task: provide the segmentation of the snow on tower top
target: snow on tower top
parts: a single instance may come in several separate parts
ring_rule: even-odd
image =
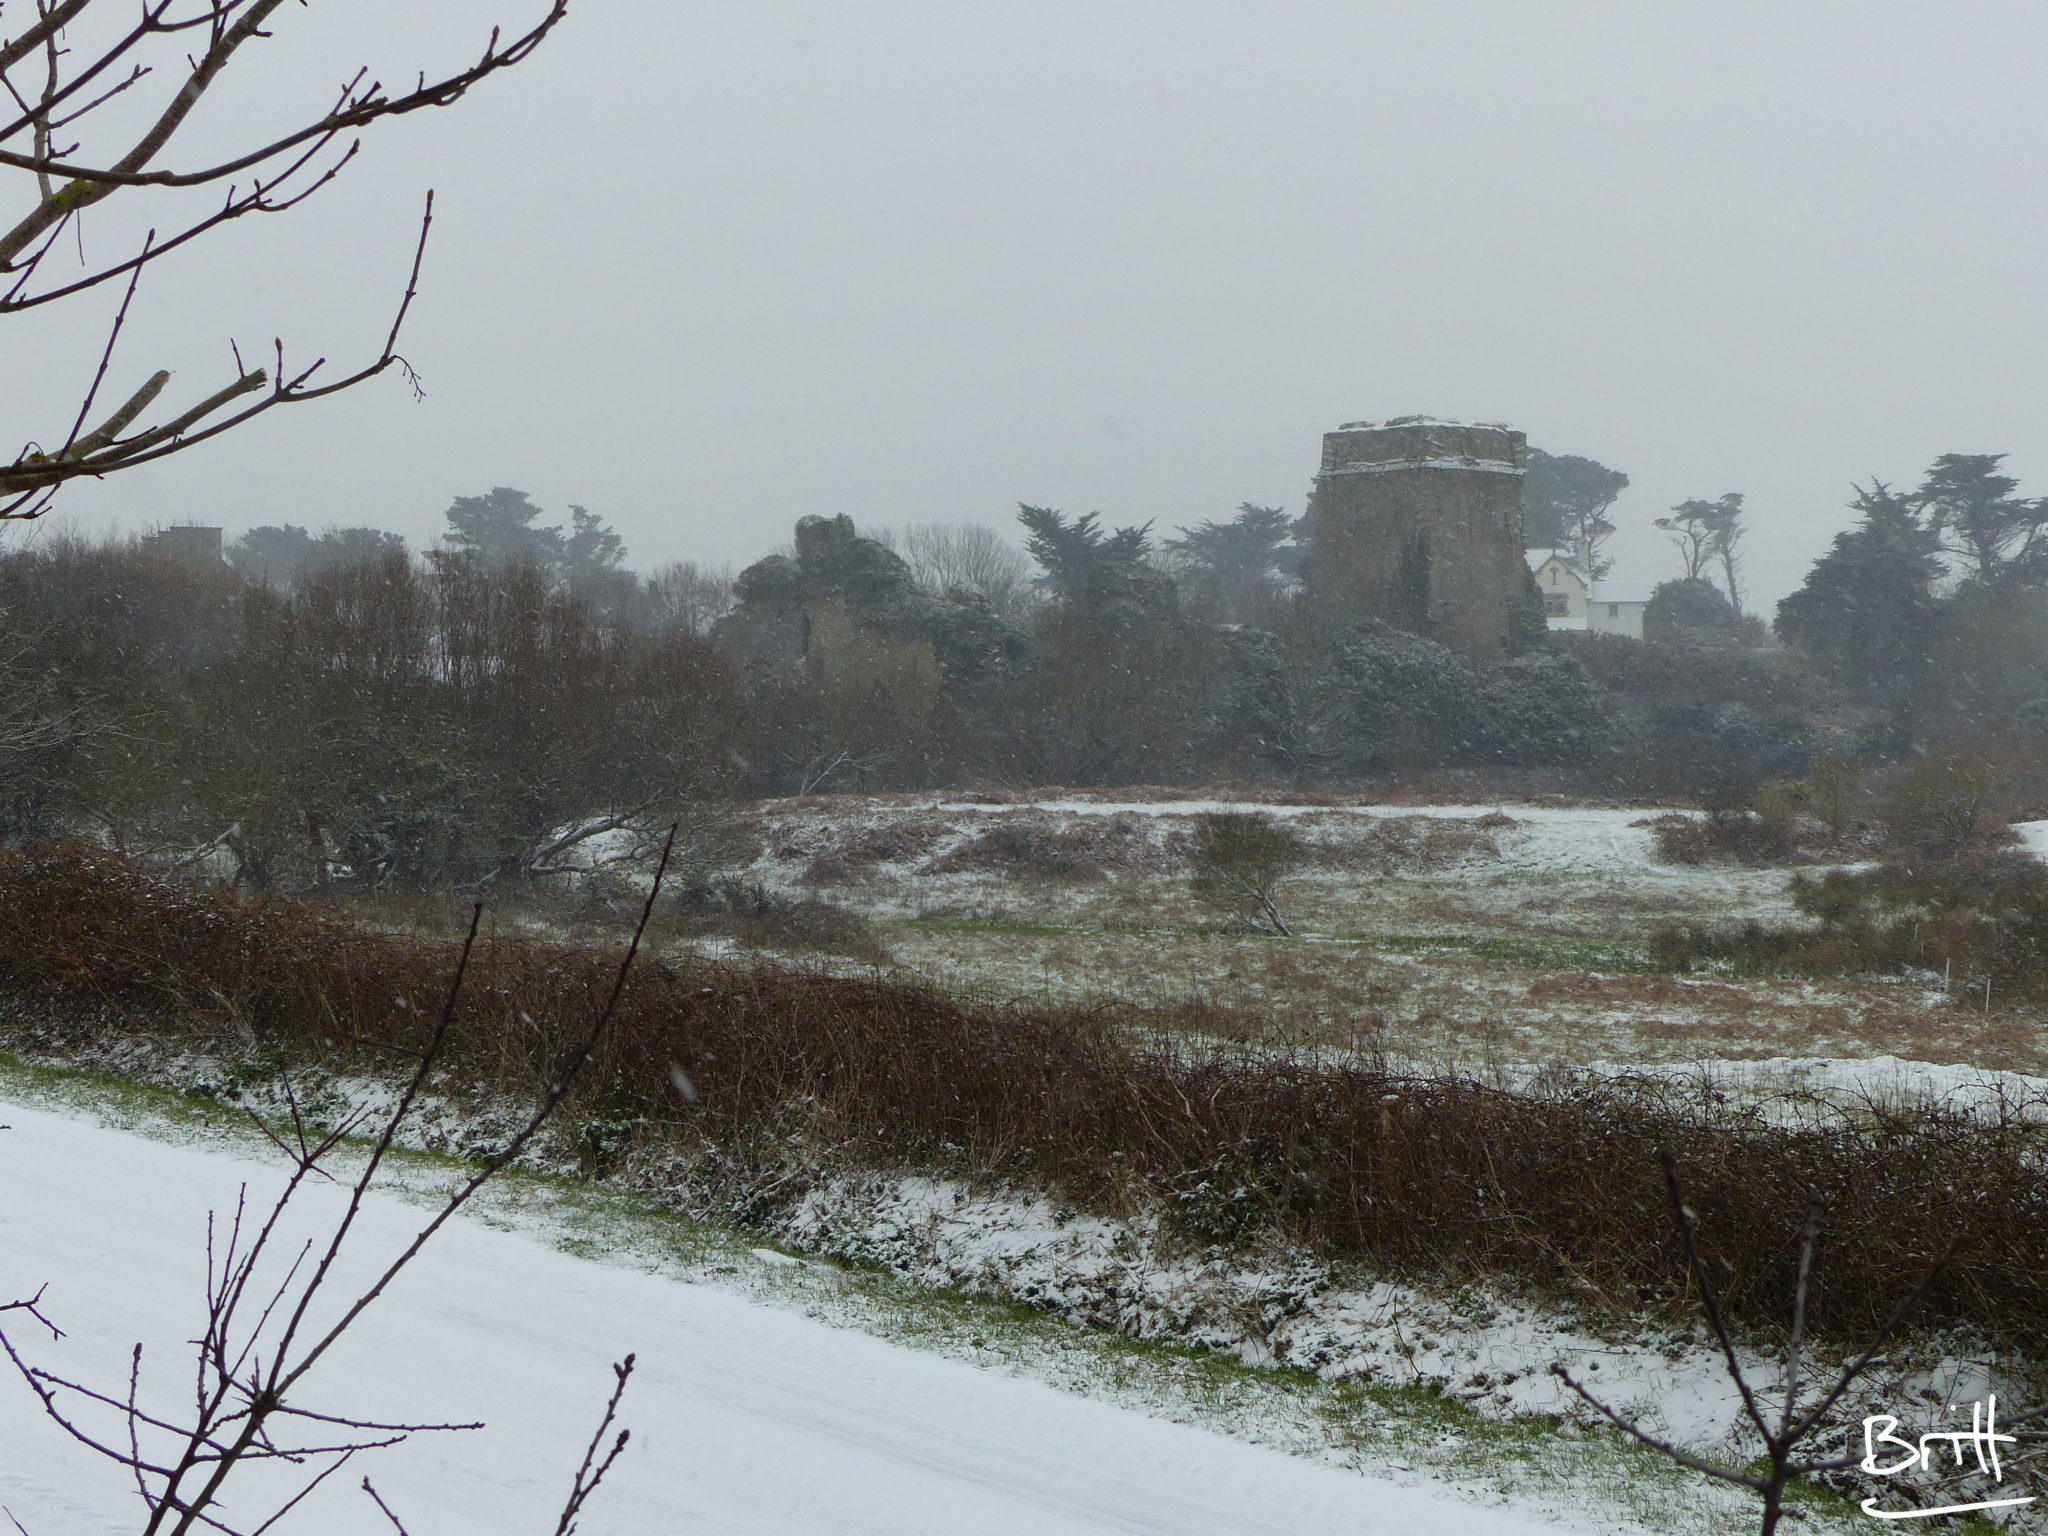
[[[1515,475],[1526,472],[1526,434],[1498,424],[1468,424],[1422,415],[1393,418],[1380,427],[1367,422],[1347,423],[1324,435],[1320,475],[1375,474],[1398,470],[1443,469]]]

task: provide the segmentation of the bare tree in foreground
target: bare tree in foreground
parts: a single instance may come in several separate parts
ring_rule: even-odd
[[[289,12],[280,0],[34,0],[33,21],[0,41],[0,170],[18,172],[19,213],[0,212],[0,317],[68,300],[126,279],[98,364],[68,425],[60,415],[0,467],[0,519],[39,517],[64,482],[136,467],[187,449],[275,408],[334,394],[395,367],[412,374],[395,347],[415,292],[432,213],[429,191],[408,280],[381,350],[349,374],[316,382],[325,358],[288,366],[282,341],[273,341],[271,367],[250,367],[231,342],[233,374],[209,392],[153,416],[172,375],[160,367],[137,386],[102,401],[118,341],[146,267],[243,217],[286,212],[333,180],[359,150],[361,132],[385,120],[455,103],[486,78],[526,59],[562,19],[569,0],[552,0],[537,22],[507,41],[496,28],[472,63],[394,91],[359,69],[323,108],[310,105],[294,122],[191,164],[175,155],[194,109],[231,69],[244,70]],[[174,228],[151,228],[119,257],[88,263],[80,225],[87,211],[120,196],[125,209],[147,189],[180,205]]]
[[[291,1175],[266,1216],[250,1221],[240,1200],[220,1250],[209,1219],[205,1321],[197,1345],[197,1397],[190,1416],[170,1419],[142,1407],[143,1345],[135,1344],[127,1383],[104,1391],[32,1364],[2,1326],[0,1345],[56,1426],[130,1476],[148,1514],[143,1536],[184,1536],[201,1528],[234,1536],[255,1536],[268,1529],[359,1453],[393,1445],[417,1432],[479,1428],[474,1424],[424,1424],[323,1413],[302,1404],[301,1389],[320,1362],[447,1222],[532,1142],[576,1084],[611,1023],[666,873],[670,849],[666,848],[606,1002],[584,1036],[565,1053],[541,1102],[506,1144],[447,1198],[404,1248],[324,1327],[309,1323],[380,1168],[447,1047],[483,908],[477,905],[435,1029],[395,1107],[376,1124],[368,1157],[350,1180],[346,1212],[324,1239],[269,1260],[285,1272],[274,1285],[258,1273],[296,1196],[314,1177],[335,1180],[327,1165],[348,1139],[371,1122],[368,1110],[358,1110],[324,1133],[311,1134],[286,1078],[290,1135],[280,1135],[250,1111],[255,1123],[292,1164]],[[298,1467],[305,1481],[261,1522],[230,1524],[223,1516],[223,1494],[236,1471],[269,1463]],[[634,1363],[631,1356],[614,1368],[617,1386],[576,1477],[556,1533],[566,1536],[576,1515],[628,1442],[625,1430],[599,1455]],[[62,1337],[37,1296],[0,1306],[0,1319],[15,1310]],[[405,1528],[365,1477],[363,1486],[402,1534]],[[118,1435],[97,1427],[88,1416],[120,1426]]]
[[[1785,1514],[1785,1491],[1798,1479],[1859,1464],[1854,1453],[1809,1460],[1806,1450],[1828,1412],[1875,1361],[1882,1347],[1953,1260],[1962,1240],[1953,1241],[1894,1308],[1864,1351],[1836,1374],[1834,1381],[1811,1407],[1800,1411],[1800,1375],[1811,1262],[1820,1227],[1821,1201],[1810,1198],[1803,1227],[1791,1326],[1784,1359],[1782,1402],[1774,1416],[1761,1402],[1740,1367],[1697,1236],[1696,1217],[1682,1197],[1674,1154],[1662,1149],[1659,1153],[1677,1228],[1686,1254],[1689,1275],[1720,1350],[1725,1370],[1738,1391],[1746,1418],[1762,1441],[1765,1470],[1754,1475],[1709,1462],[1639,1428],[1590,1393],[1561,1363],[1552,1363],[1550,1371],[1608,1421],[1683,1466],[1756,1493],[1762,1498],[1761,1536],[1773,1536]]]

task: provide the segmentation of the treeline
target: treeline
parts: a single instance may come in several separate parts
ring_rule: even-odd
[[[533,564],[497,569],[470,553],[419,563],[392,549],[277,587],[137,549],[60,542],[0,563],[0,601],[10,629],[9,708],[0,735],[6,787],[0,815],[14,837],[83,830],[136,849],[223,848],[249,883],[316,883],[334,877],[425,886],[544,868],[566,829],[637,809],[746,787],[727,746],[743,728],[746,711],[731,668],[708,640],[679,626],[612,622]]]
[[[1857,497],[1858,519],[1778,613],[1783,645],[1763,643],[1701,575],[1659,589],[1648,642],[1522,627],[1520,653],[1491,666],[1375,622],[1328,633],[1301,599],[1306,528],[1277,509],[1251,506],[1170,539],[1026,506],[1023,553],[987,529],[939,525],[869,538],[844,519],[804,519],[791,546],[732,578],[688,564],[636,574],[617,534],[580,507],[558,528],[516,490],[456,500],[444,546],[418,558],[377,530],[258,529],[229,546],[227,562],[195,562],[171,543],[43,539],[0,559],[0,836],[85,833],[131,849],[220,858],[250,884],[471,884],[558,868],[578,840],[724,796],[850,790],[1237,780],[1342,785],[1390,774],[1466,773],[1506,787],[1686,795],[1734,808],[1819,762],[1899,763],[1998,734],[2000,762],[2048,761],[2048,548],[2039,511],[1989,459],[1948,458],[1910,495],[1875,487]]]

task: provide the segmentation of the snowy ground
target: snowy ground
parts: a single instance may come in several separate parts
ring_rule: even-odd
[[[1570,1314],[1471,1286],[1438,1292],[1330,1270],[1298,1254],[1185,1252],[1127,1224],[1078,1215],[1037,1197],[920,1178],[847,1177],[821,1184],[774,1229],[786,1247],[855,1266],[798,1258],[727,1230],[689,1225],[618,1192],[519,1176],[447,1232],[364,1326],[310,1406],[490,1423],[485,1432],[417,1440],[369,1466],[415,1532],[543,1529],[607,1385],[606,1364],[630,1348],[641,1360],[626,1412],[637,1444],[585,1529],[777,1532],[907,1530],[1394,1532],[1450,1520],[1458,1530],[1703,1533],[1744,1527],[1739,1496],[1615,1444],[1546,1372],[1563,1361],[1617,1406],[1703,1454],[1746,1461],[1736,1399],[1704,1334],[1657,1325],[1595,1333]],[[144,1406],[176,1406],[199,1313],[205,1214],[229,1211],[244,1180],[256,1201],[280,1179],[278,1158],[216,1105],[9,1065],[0,1082],[0,1292],[51,1281],[47,1305],[69,1336],[53,1342],[15,1318],[9,1332],[37,1364],[119,1389],[133,1341],[148,1344]],[[24,1387],[0,1376],[0,1500],[36,1535],[105,1529],[125,1500],[117,1479],[42,1418]],[[1982,1340],[1930,1339],[1896,1355],[1844,1412],[1907,1411],[1996,1389],[2008,1403],[2037,1397],[1990,1367]],[[373,1200],[358,1265],[387,1256],[419,1223],[420,1203],[465,1167],[413,1157],[395,1166],[395,1195]],[[362,1529],[341,1482],[294,1530]],[[1848,1512],[1814,1509],[1812,1530],[1847,1529]],[[331,1220],[338,1191],[326,1190],[304,1214]],[[1744,1350],[1753,1381],[1774,1379],[1769,1361]]]
[[[585,1530],[890,1531],[1464,1531],[1741,1529],[1736,1504],[1533,1416],[1569,1409],[1544,1367],[1561,1359],[1596,1374],[1605,1394],[1707,1454],[1734,1454],[1735,1399],[1697,1336],[1595,1337],[1567,1316],[1469,1290],[1439,1295],[1290,1262],[1156,1254],[1146,1235],[1023,1196],[904,1177],[821,1186],[776,1233],[791,1246],[867,1266],[913,1294],[1021,1298],[1057,1317],[1120,1330],[1022,1339],[991,1314],[884,1325],[870,1280],[765,1251],[678,1262],[657,1232],[615,1242],[582,1212],[451,1230],[331,1379],[335,1403],[399,1402],[414,1417],[488,1417],[491,1428],[394,1450],[372,1472],[416,1533],[546,1529],[608,1385],[608,1360],[632,1348],[642,1361],[626,1411],[637,1441]],[[1911,1098],[2041,1103],[2048,1081],[2043,1019],[2022,1011],[1980,1015],[1927,980],[1847,982],[1655,975],[1642,962],[1654,923],[1788,919],[1787,871],[1659,864],[1647,807],[1305,804],[1059,795],[1001,803],[935,797],[837,797],[761,807],[750,880],[850,906],[874,922],[899,967],[982,993],[1125,997],[1203,1031],[1270,1025],[1281,1039],[1322,1049],[1369,1045],[1422,1064],[1519,1075],[1559,1062],[1605,1071],[1705,1072],[1737,1092],[1799,1103]],[[119,1386],[133,1340],[147,1339],[166,1394],[198,1312],[199,1232],[240,1181],[275,1179],[259,1148],[142,1141],[24,1104],[1,1108],[0,1300],[47,1278],[67,1340],[33,1342],[38,1358]],[[1242,807],[1288,818],[1320,852],[1289,898],[1307,943],[1226,932],[1188,901],[1184,848],[1194,812]],[[0,1500],[37,1536],[105,1528],[134,1505],[0,1379]],[[1977,1340],[1937,1345],[1879,1385],[1887,1401],[1971,1395],[1982,1378]],[[1072,877],[979,860],[977,839],[1007,821],[1062,840],[1094,865]],[[1127,1337],[1207,1344],[1232,1361],[1300,1367],[1307,1381],[1254,1369],[1205,1399],[1187,1380],[1219,1380],[1208,1367],[1116,1354]],[[353,1474],[299,1530],[366,1529]],[[373,1247],[399,1239],[415,1211],[380,1201]],[[2023,844],[2048,857],[2048,822],[2018,828]]]
[[[2040,858],[2048,861],[2048,820],[2014,823],[2013,829],[2023,845]]]
[[[1301,1459],[864,1336],[720,1289],[564,1255],[530,1236],[463,1221],[444,1232],[323,1369],[311,1405],[335,1412],[393,1412],[424,1420],[487,1420],[480,1432],[424,1436],[366,1459],[316,1492],[283,1530],[359,1532],[380,1524],[355,1479],[365,1469],[411,1530],[445,1536],[547,1530],[609,1384],[609,1362],[632,1350],[640,1363],[623,1409],[634,1443],[583,1521],[586,1531],[771,1533],[1172,1532],[1182,1536],[1433,1533],[1448,1528],[1481,1536],[1528,1536],[1556,1528],[1533,1517]],[[9,1331],[36,1363],[123,1392],[131,1344],[145,1343],[144,1403],[174,1413],[189,1389],[188,1339],[199,1319],[206,1215],[231,1209],[242,1184],[259,1202],[282,1178],[278,1165],[213,1147],[173,1146],[16,1102],[0,1142],[0,1264],[15,1291],[49,1281],[45,1307],[67,1332],[60,1342],[20,1325]],[[0,1389],[0,1500],[31,1536],[83,1536],[135,1520],[136,1495],[114,1468],[62,1436],[19,1381]],[[420,1221],[417,1206],[373,1196],[362,1223],[355,1278],[402,1245]],[[303,1208],[307,1234],[336,1215],[342,1192],[323,1188]]]
[[[1652,824],[1668,807],[1542,803],[1396,803],[1051,792],[1038,796],[835,796],[761,804],[748,825],[757,849],[744,878],[848,907],[871,921],[895,964],[949,988],[1008,998],[1121,999],[1203,1028],[1348,1048],[1363,1041],[1422,1067],[1512,1071],[1546,1063],[1664,1065],[1892,1057],[1962,1069],[2048,1076],[2048,1018],[2007,1007],[1986,1018],[1937,977],[1763,978],[1658,973],[1651,945],[1659,928],[1799,923],[1787,869],[1660,862]],[[1192,901],[1185,872],[1194,814],[1225,809],[1254,810],[1289,822],[1316,852],[1281,898],[1300,944],[1236,932]],[[991,836],[1004,828],[1025,832],[1072,860],[1069,868],[989,857]],[[2023,845],[2048,854],[2048,822],[2018,827]]]

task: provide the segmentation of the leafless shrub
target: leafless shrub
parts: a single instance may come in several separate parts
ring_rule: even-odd
[[[1027,616],[1033,604],[1032,567],[1022,551],[1000,532],[981,524],[963,521],[915,523],[900,529],[873,529],[865,532],[902,556],[919,585],[937,597],[958,590],[983,597],[996,612],[1017,621]]]
[[[700,566],[694,561],[675,561],[646,578],[645,595],[650,618],[656,628],[674,631],[700,638],[709,636],[715,623],[734,607],[733,574],[729,565]]]
[[[839,954],[876,964],[887,963],[890,954],[867,919],[848,908],[815,898],[804,898],[739,917],[725,929],[742,947],[793,953],[813,952]]]
[[[1987,1013],[1995,996],[2013,999],[2038,998],[2048,987],[2048,868],[2027,854],[1980,852],[1951,858],[1915,858],[1890,861],[1871,868],[1795,875],[1790,889],[1794,902],[1818,927],[1767,927],[1754,921],[1733,932],[1667,926],[1653,935],[1653,951],[1660,963],[1678,971],[1717,964],[1747,975],[1785,971],[1845,974],[1898,973],[1911,970],[1937,973],[1958,996],[1981,988]]]
[[[109,727],[75,690],[63,688],[47,674],[32,667],[28,638],[6,633],[7,613],[0,607],[0,787],[0,836],[34,825],[48,792],[51,770],[66,757],[108,734]]]
[[[909,865],[922,858],[953,829],[924,821],[889,821],[877,825],[859,826],[831,835],[821,845],[813,842],[785,849],[786,855],[809,856],[798,882],[808,886],[850,885],[865,881],[883,864]]]
[[[729,877],[687,888],[678,900],[672,919],[676,932],[728,936],[743,948],[842,954],[880,965],[888,960],[888,952],[867,920],[846,907],[812,897],[795,899],[757,884]]]
[[[1943,857],[2010,842],[2007,824],[2048,803],[2048,734],[2004,729],[1979,729],[1877,778],[1873,786],[1876,815],[1886,831],[1892,851],[1919,857]]]
[[[1471,819],[1412,815],[1347,816],[1324,825],[1324,836],[1308,844],[1312,856],[1319,865],[1337,870],[1360,869],[1380,873],[1441,868],[1468,858],[1498,858],[1499,849],[1492,832],[1515,824],[1508,818],[1491,812],[1487,817]]]
[[[871,866],[884,863],[907,863],[922,857],[952,829],[927,822],[897,820],[874,825],[854,827],[835,834],[825,851],[853,865]]]
[[[860,882],[871,872],[871,867],[857,866],[843,855],[832,850],[812,856],[798,878],[798,883],[807,887],[847,886]]]
[[[1696,816],[1673,812],[1650,821],[1659,860],[1670,864],[1693,865],[1724,861],[1756,866],[1783,865],[1795,856],[1796,844],[1793,824],[1748,810],[1728,810]]]
[[[1863,765],[1850,758],[1827,754],[1816,761],[1807,779],[1813,812],[1823,822],[1831,839],[1840,843],[1870,810],[1870,799],[1867,787],[1868,774]]]
[[[1948,753],[1910,765],[1897,776],[1884,800],[1880,814],[1895,844],[1923,853],[1939,855],[1952,854],[1994,830],[1993,802],[1999,780],[1990,766]]]

